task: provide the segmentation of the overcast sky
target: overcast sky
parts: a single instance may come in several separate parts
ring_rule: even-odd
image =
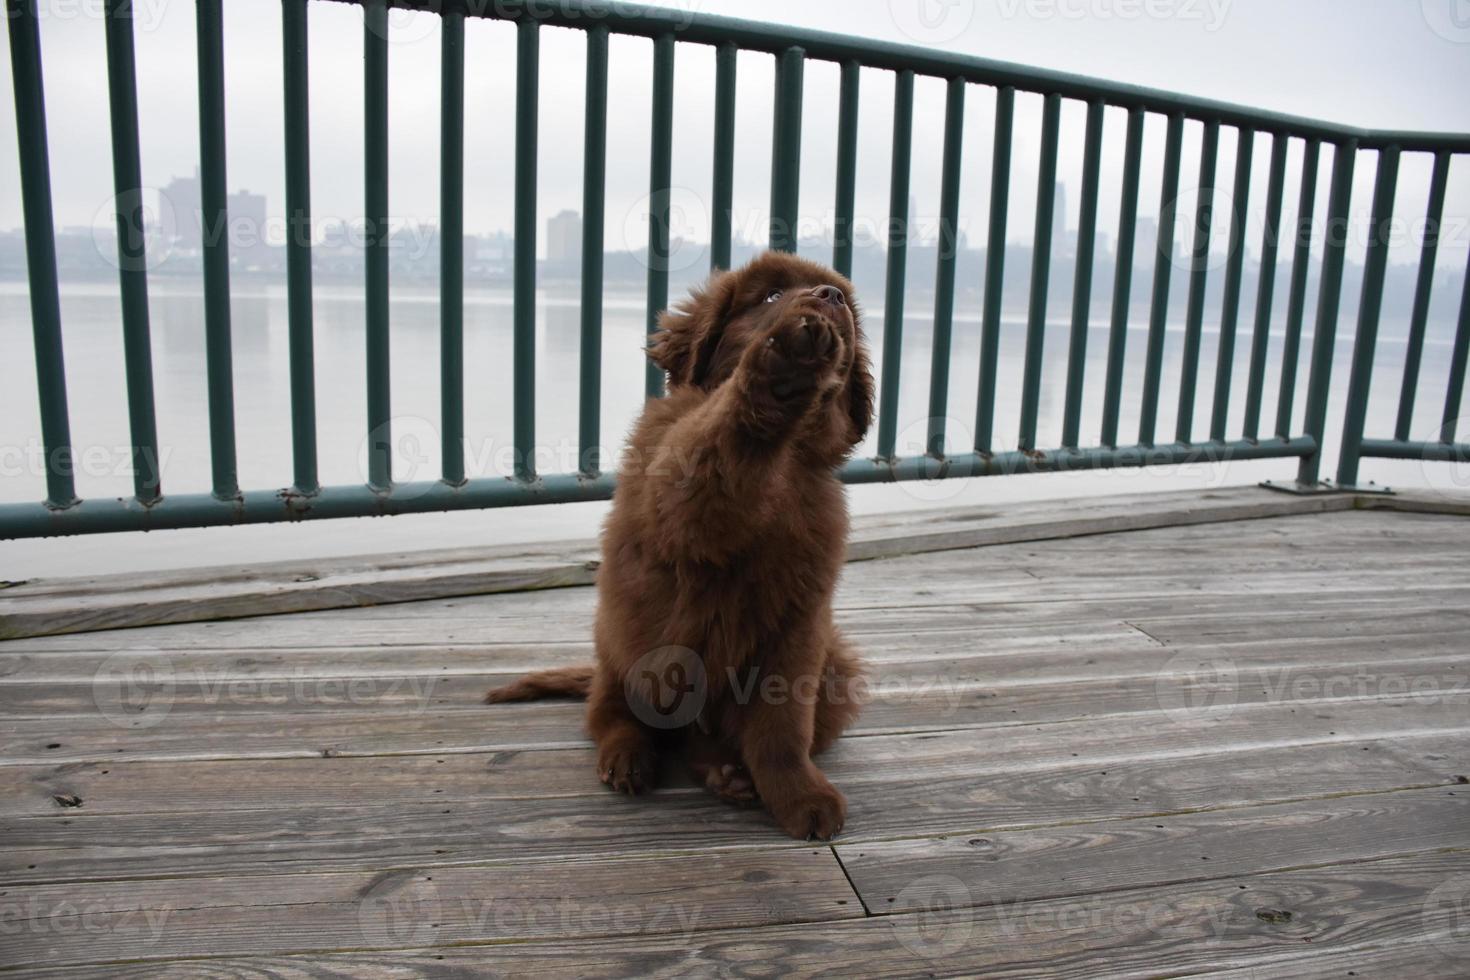
[[[1365,127],[1470,131],[1470,10],[1466,0],[974,0],[677,0],[663,6],[920,43],[986,57],[1112,79]],[[58,227],[106,224],[111,189],[101,0],[40,0],[55,209]],[[280,4],[262,0],[225,0],[228,186],[266,194],[271,215],[283,214]],[[353,5],[323,2],[310,6],[313,209],[318,220],[361,215],[361,11]],[[198,155],[193,3],[183,0],[138,0],[137,38],[144,180],[153,187],[193,172]],[[475,233],[511,227],[515,31],[503,22],[472,21],[467,29],[466,229]],[[434,222],[438,197],[438,21],[431,14],[395,13],[391,50],[391,212],[396,220]],[[609,247],[642,246],[649,136],[650,43],[615,36],[611,47],[607,225]],[[545,29],[541,49],[540,217],[580,205],[584,39],[580,31]],[[674,171],[679,230],[698,239],[707,234],[713,83],[713,51],[684,43],[678,47]],[[762,234],[768,195],[772,58],[746,53],[739,64],[736,226]],[[837,68],[812,62],[806,72],[801,208],[804,221],[819,228],[831,213]],[[863,73],[858,212],[874,229],[887,210],[892,74]],[[962,222],[972,242],[985,238],[993,96],[989,88],[971,85],[967,101]],[[920,224],[937,209],[944,84],[921,78],[916,90],[914,198]],[[1026,240],[1034,197],[1040,99],[1018,99],[1011,239]],[[13,104],[0,99],[0,229],[20,226]],[[1107,115],[1101,222],[1106,233],[1115,227],[1124,116],[1114,110]],[[1061,179],[1069,185],[1068,225],[1076,226],[1083,109],[1069,102],[1063,116]],[[1422,219],[1429,160],[1413,154],[1404,158],[1399,215]],[[1141,212],[1156,213],[1163,120],[1149,118]],[[1470,218],[1470,160],[1460,159],[1452,171],[1449,215]],[[1227,128],[1221,137],[1220,183],[1228,187],[1237,137]],[[1198,126],[1186,130],[1184,184],[1191,186],[1198,158]],[[1355,205],[1365,209],[1372,182],[1371,153],[1359,163]],[[1263,196],[1268,143],[1257,143],[1253,208]],[[1454,262],[1469,238],[1462,220],[1443,261]]]

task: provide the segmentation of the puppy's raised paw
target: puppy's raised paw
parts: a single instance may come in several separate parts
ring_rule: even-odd
[[[782,399],[803,394],[821,386],[835,376],[835,367],[842,347],[835,326],[825,317],[812,314],[794,314],[773,328],[764,340],[765,368],[769,375],[773,394]]]

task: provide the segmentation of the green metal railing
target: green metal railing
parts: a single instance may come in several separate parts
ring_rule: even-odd
[[[804,67],[812,59],[840,66],[833,266],[852,272],[859,80],[863,68],[896,73],[877,456],[850,462],[841,473],[851,483],[1244,459],[1297,458],[1299,486],[1318,487],[1355,163],[1365,151],[1378,155],[1372,221],[1337,478],[1341,486],[1355,485],[1361,457],[1470,461],[1470,445],[1455,441],[1470,343],[1470,278],[1463,294],[1439,441],[1409,440],[1450,161],[1470,151],[1470,135],[1366,131],[1152,90],[913,47],[707,16],[588,2],[355,0],[364,8],[366,295],[368,473],[365,485],[322,487],[317,476],[309,182],[307,18],[310,0],[283,0],[285,154],[293,483],[282,490],[241,490],[236,475],[228,242],[223,234],[205,235],[203,277],[212,492],[165,495],[159,470],[151,362],[131,4],[105,0],[105,18],[126,378],[135,481],[132,499],[77,499],[73,479],[36,0],[6,0],[47,493],[42,503],[0,505],[0,537],[18,537],[436,511],[607,498],[614,488],[598,457],[609,34],[644,36],[654,42],[647,303],[648,328],[668,302],[669,209],[676,46],[692,43],[716,48],[711,262],[727,268],[731,254],[737,52],[769,52],[776,61],[769,245],[796,249]],[[392,480],[389,373],[387,17],[390,6],[432,11],[441,17],[441,387],[442,479],[395,486]],[[510,20],[516,24],[513,323],[514,476],[465,478],[463,361],[464,17]],[[535,251],[540,28],[547,25],[583,30],[587,43],[578,473],[535,472]],[[927,454],[896,457],[915,77],[923,75],[947,82]],[[974,445],[968,453],[944,454],[964,100],[970,85],[995,89],[993,156]],[[1042,95],[1042,133],[1017,451],[996,451],[994,439],[999,344],[1015,93]],[[1430,201],[1394,438],[1363,437],[1399,165],[1402,153],[1433,153]],[[1067,99],[1087,105],[1082,191],[1061,447],[1037,447],[1061,108]],[[1120,218],[1099,446],[1079,445],[1104,115],[1108,106],[1127,110]],[[1119,432],[1145,116],[1167,119],[1155,266],[1137,442],[1120,444]],[[1156,440],[1185,120],[1202,123],[1203,141],[1176,429],[1171,443]],[[1220,127],[1240,134],[1209,439],[1192,439]],[[197,0],[201,213],[206,231],[227,222],[222,0]],[[1242,434],[1227,439],[1253,139],[1272,135],[1265,229]],[[1294,244],[1274,434],[1260,435],[1288,142],[1304,143],[1298,219],[1287,240]],[[1332,149],[1331,181],[1303,429],[1292,428],[1322,147]],[[663,378],[650,367],[646,392],[660,394]]]

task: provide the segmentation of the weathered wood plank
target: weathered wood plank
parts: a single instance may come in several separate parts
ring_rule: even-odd
[[[200,681],[228,678],[301,678],[427,676],[482,674],[516,675],[531,670],[591,662],[594,656],[591,641],[561,644],[512,643],[477,646],[380,646],[242,647],[193,650],[54,651],[0,654],[0,687],[39,681],[92,683],[99,672],[150,666],[179,680],[190,678]],[[863,658],[876,669],[945,660],[967,660],[984,655],[1027,655],[1034,661],[1083,649],[1101,657],[1157,648],[1159,644],[1123,622],[1106,620],[1089,623],[1045,623],[989,629],[981,631],[925,630],[886,635],[863,646]]]
[[[879,566],[852,565],[839,593],[838,603],[861,628],[861,609],[876,604],[938,604],[967,599],[1029,601],[1067,597],[1132,596],[1212,590],[1276,593],[1320,589],[1391,592],[1406,585],[1464,586],[1466,572],[1454,565],[1435,565],[1436,555],[1451,561],[1462,549],[1450,546],[1470,536],[1470,522],[1442,519],[1400,534],[1392,526],[1415,519],[1407,515],[1340,514],[1279,519],[1249,525],[1262,532],[1243,536],[1221,526],[1130,534],[1129,548],[1098,548],[1108,538],[1036,543],[1020,554],[1010,548],[1004,565],[975,584],[971,552],[922,555],[885,562]],[[547,621],[574,626],[565,641],[585,641],[592,601],[590,589],[419,602],[319,617],[280,617],[252,622],[248,628],[268,633],[290,621],[287,630],[333,623],[301,638],[302,645],[325,642],[344,622],[388,621],[373,633],[359,631],[362,644],[393,642],[395,626],[418,633],[405,641],[423,643],[422,630],[410,620],[433,619],[443,635],[462,631],[465,642],[516,635],[542,639]],[[244,643],[243,638],[212,623],[186,630],[140,630],[126,640],[134,646],[162,635],[196,646],[215,644],[217,636]],[[1355,565],[1332,559],[1363,547],[1368,537],[1379,559],[1371,577]],[[76,649],[54,643],[5,644],[0,651]],[[100,634],[80,648],[110,648],[110,634]],[[1105,560],[1092,563],[1101,575],[1088,575],[1088,553]],[[1036,578],[1052,580],[1044,591],[1033,583]],[[1382,524],[1373,528],[1358,526],[1364,521]],[[1059,570],[1070,574],[1059,582]]]
[[[596,567],[595,547],[588,542],[546,548],[462,549],[437,554],[380,556],[297,563],[254,569],[205,569],[145,576],[110,576],[72,582],[35,581],[17,584],[0,593],[0,639],[32,636],[421,600],[433,597],[553,588],[591,583]],[[1229,490],[1128,496],[1083,502],[1051,502],[946,513],[943,529],[933,529],[933,512],[859,520],[849,548],[850,559],[861,560],[925,552],[1157,528],[1348,510],[1356,506],[1353,496],[1292,497],[1249,487]]]
[[[891,606],[837,611],[835,619],[862,646],[870,644],[866,638],[935,630],[1012,631],[1042,623],[1079,625],[1103,620],[1186,619],[1209,616],[1241,618],[1270,615],[1272,628],[1282,640],[1321,634],[1309,621],[1323,619],[1368,628],[1380,620],[1405,633],[1439,632],[1470,621],[1470,612],[1460,603],[1468,589],[1454,584],[1311,595],[1269,596],[1253,593],[1218,595],[1193,591],[1187,595],[1066,598],[1051,602],[1040,584],[1033,593],[991,599],[981,591],[968,603],[928,606],[905,602]],[[239,648],[384,647],[466,647],[487,649],[496,644],[583,643],[591,635],[592,601],[590,591],[575,609],[517,611],[510,609],[445,610],[435,617],[433,609],[411,609],[415,614],[382,618],[369,615],[375,610],[338,611],[166,627],[147,627],[110,634],[79,635],[18,641],[0,648],[0,657],[51,650],[231,650]],[[1295,620],[1303,620],[1303,632],[1291,632]]]
[[[146,708],[178,715],[263,712],[341,715],[353,709],[422,712],[480,705],[486,691],[519,675],[524,667],[501,667],[489,656],[475,669],[401,665],[397,669],[357,672],[341,663],[266,666],[251,657],[209,658],[158,654],[118,654],[98,662],[82,661],[65,673],[31,662],[0,682],[0,711],[10,718],[104,716],[124,729],[135,727],[131,715]],[[1117,633],[1096,643],[1084,641],[1051,645],[975,643],[964,633],[910,634],[902,638],[903,658],[885,645],[869,660],[868,695],[898,700],[938,688],[965,696],[1044,683],[1067,685],[1112,680],[1119,688],[1156,681],[1164,673],[1189,673],[1209,663],[1233,668],[1240,688],[1257,682],[1272,690],[1299,672],[1372,678],[1394,673],[1407,679],[1427,674],[1449,685],[1441,667],[1456,675],[1467,660],[1461,632],[1425,633],[1411,645],[1398,645],[1394,636],[1373,635],[1292,643],[1283,652],[1273,644],[1249,643],[1167,648],[1140,630],[1117,624]],[[1340,688],[1336,695],[1386,693],[1371,685]],[[580,656],[554,658],[537,666],[556,666],[587,661]],[[504,709],[483,711],[492,726]]]
[[[1418,944],[1415,977],[1461,976],[1468,949],[1454,910],[1430,897],[1463,871],[1464,854],[1448,853],[1134,890],[1109,894],[948,911],[923,907],[920,902],[937,897],[927,882],[916,882],[911,914],[846,920],[832,923],[698,931],[687,935],[610,937],[458,947],[426,946],[394,952],[328,952],[286,957],[228,957],[173,963],[157,961],[95,965],[89,974],[120,977],[249,976],[296,978],[322,975],[397,978],[431,975],[583,977],[636,975],[662,978],[747,975],[754,966],[791,977],[844,976],[913,978],[947,976],[1092,980],[1097,977],[1139,978],[1258,968],[1273,977],[1280,964],[1300,963],[1308,976],[1313,962],[1350,963],[1359,952],[1371,963],[1375,949]],[[34,976],[83,975],[75,966],[33,971]]]
[[[395,555],[341,560],[338,565],[306,562],[253,570],[203,570],[147,576],[142,580],[116,576],[73,582],[30,582],[13,586],[0,595],[0,636],[40,635],[156,623],[421,600],[436,595],[463,595],[577,584],[591,582],[591,545],[545,549],[509,549],[503,554],[464,549],[439,555]],[[990,544],[1048,540],[1162,525],[1174,532],[1188,531],[1201,515],[1214,520],[1289,514],[1321,514],[1344,509],[1348,497],[1289,499],[1285,511],[1276,496],[1245,488],[1222,495],[1145,495],[1084,504],[1051,502],[1007,507],[1005,511],[935,512],[870,519],[871,527],[856,534],[855,557],[877,557]],[[1339,515],[1335,520],[1381,519],[1381,514]],[[946,523],[942,531],[928,530],[936,520]],[[878,549],[871,556],[860,553],[866,547]],[[892,543],[907,540],[905,548]]]
[[[482,693],[509,675],[310,677],[283,675],[186,681],[180,674],[164,688],[127,694],[111,685],[0,684],[8,719],[0,724],[0,766],[93,761],[298,757],[520,750],[532,751],[585,745],[582,703],[562,700],[489,708],[479,703]],[[1415,659],[1371,659],[1387,642],[1381,637],[1295,643],[1284,657],[1274,643],[1178,652],[1149,643],[1145,654],[1091,655],[1082,649],[1040,657],[1027,653],[875,664],[862,714],[849,734],[864,736],[940,730],[977,729],[1181,710],[1201,697],[1217,708],[1287,702],[1315,706],[1359,698],[1396,698],[1408,693],[1434,694],[1470,709],[1470,659],[1463,655],[1464,635],[1431,633],[1413,648]]]
[[[987,905],[1214,878],[1223,873],[1244,874],[1376,859],[1434,849],[1470,850],[1470,789],[1460,793],[1451,787],[1172,815],[963,836],[842,845],[834,849],[870,914],[885,915],[900,909],[897,896],[917,878],[942,875],[958,883],[954,895],[968,897],[964,904]]]
[[[447,753],[440,755],[344,756],[309,758],[144,762],[112,761],[0,767],[0,814],[54,814],[58,795],[84,799],[90,812],[168,812],[277,805],[326,805],[361,802],[527,798],[602,792],[590,779],[593,761],[589,749],[562,749],[535,752]],[[1290,702],[1223,706],[1156,715],[1150,725],[1126,715],[1071,722],[842,739],[823,760],[824,769],[846,781],[877,781],[922,771],[937,776],[1063,763],[1083,752],[1098,760],[1146,760],[1225,749],[1239,752],[1284,744],[1381,739],[1461,730],[1465,723],[1465,701],[1431,694],[1401,698],[1295,705]],[[520,706],[505,706],[507,715]]]
[[[369,791],[345,803],[308,805],[296,793],[275,801],[263,792],[258,809],[206,805],[140,815],[114,815],[56,805],[48,816],[0,817],[0,834],[11,846],[0,854],[0,884],[82,879],[353,869],[542,859],[581,854],[639,854],[790,845],[759,809],[731,807],[682,783],[636,801],[614,795],[597,786],[589,770],[580,773],[591,794],[549,799],[446,800],[440,795],[396,794],[390,801]],[[1028,765],[916,766],[881,779],[860,779],[862,760],[827,767],[850,798],[843,843],[913,836],[980,833],[1256,805],[1308,798],[1435,787],[1462,794],[1463,759],[1470,755],[1470,730],[1455,734],[1269,747],[1130,760],[1083,750]]]
[[[1351,977],[1388,978],[1414,977],[1418,980],[1463,980],[1467,969],[1465,961],[1470,959],[1470,943],[1450,925],[1440,929],[1427,929],[1417,934],[1408,929],[1403,937],[1380,943],[1374,942],[1331,949],[1314,949],[1307,946],[1298,951],[1283,950],[1280,954],[1261,957],[1240,956],[1232,959],[1242,965],[1190,974],[1196,980],[1344,980]]]
[[[185,885],[173,879],[8,888],[4,901],[18,913],[12,927],[0,931],[0,963],[23,965],[272,953],[336,949],[387,949],[406,945],[480,943],[520,939],[669,934],[687,939],[697,930],[862,917],[862,909],[829,849],[808,847],[771,852],[744,851],[702,855],[698,861],[679,856],[611,861],[586,855],[567,862],[500,866],[386,870],[380,873],[312,874],[193,879]]]

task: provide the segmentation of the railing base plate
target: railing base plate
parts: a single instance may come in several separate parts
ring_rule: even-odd
[[[1299,495],[1338,494],[1343,493],[1385,495],[1393,495],[1394,491],[1390,487],[1377,485],[1371,482],[1359,485],[1343,486],[1328,480],[1309,485],[1291,481],[1268,480],[1261,482],[1260,486],[1271,490]]]

